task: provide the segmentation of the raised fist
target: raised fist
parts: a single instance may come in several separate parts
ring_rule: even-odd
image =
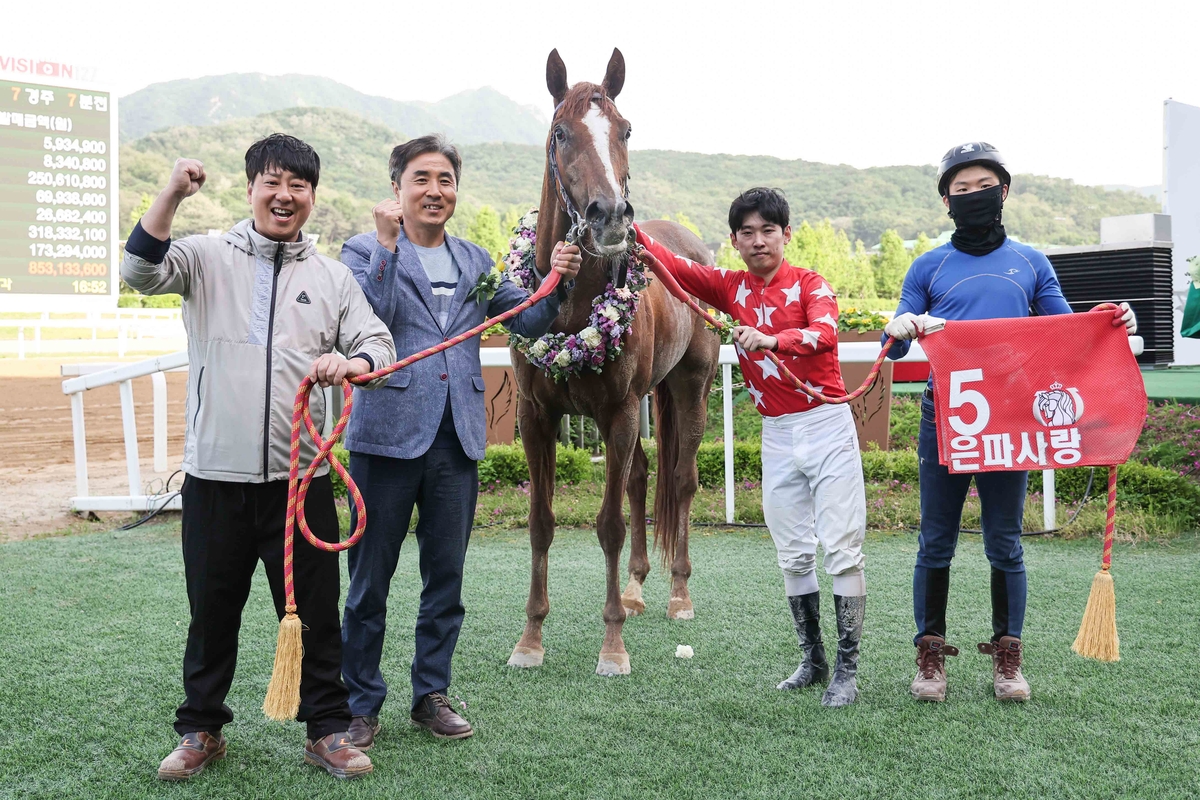
[[[201,188],[205,182],[207,177],[201,160],[180,158],[176,161],[167,185],[167,191],[181,200],[196,194]]]
[[[391,252],[395,250],[403,219],[403,212],[401,204],[393,199],[387,199],[376,205],[373,210],[378,243]]]

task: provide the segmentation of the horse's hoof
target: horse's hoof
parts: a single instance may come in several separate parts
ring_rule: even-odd
[[[640,598],[634,597],[622,596],[622,604],[626,612],[627,617],[633,617],[638,616],[644,613],[646,609],[645,602]]]
[[[601,653],[599,657],[596,674],[603,676],[609,677],[621,675],[629,675],[631,671],[629,657],[627,653]]]
[[[523,668],[532,668],[542,666],[544,657],[544,648],[533,648],[517,645],[507,663],[509,666]]]
[[[695,615],[690,599],[676,597],[672,597],[668,603],[667,618],[673,620],[686,620],[693,619]]]

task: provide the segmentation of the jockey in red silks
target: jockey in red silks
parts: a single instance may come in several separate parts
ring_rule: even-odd
[[[746,388],[762,416],[762,463],[764,516],[774,541],[803,658],[794,675],[778,684],[778,689],[794,689],[830,681],[821,703],[827,706],[846,706],[857,698],[856,674],[866,597],[862,550],[866,521],[864,483],[855,424],[848,406],[817,403],[781,378],[778,367],[758,351],[773,350],[788,369],[811,388],[833,398],[846,395],[837,354],[838,308],[834,291],[818,273],[787,264],[782,250],[791,237],[788,203],[779,191],[760,188],[745,191],[730,205],[730,240],[748,267],[746,271],[724,269],[698,264],[676,255],[638,229],[638,241],[658,258],[684,289],[703,302],[737,319],[734,338]],[[832,577],[839,638],[837,658],[831,678],[819,627],[819,596],[815,565],[818,541],[824,550],[824,567]]]

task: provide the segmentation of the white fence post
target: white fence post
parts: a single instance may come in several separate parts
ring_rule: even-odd
[[[131,497],[143,494],[140,472],[140,464],[138,449],[132,379],[127,379],[119,383],[121,405],[122,421],[126,454],[128,476]]]
[[[74,441],[74,452],[77,492],[78,497],[88,497],[88,478],[84,416],[83,392],[79,392],[71,395],[72,424]]]
[[[153,392],[153,438],[154,470],[159,473],[167,471],[167,389],[165,376],[164,372],[154,372],[151,377]]]
[[[731,524],[734,520],[734,449],[732,383],[732,368],[730,364],[722,364],[722,386],[724,442],[725,476],[725,491],[726,521]]]
[[[25,353],[25,349],[24,326],[18,326],[18,334],[17,338],[18,346],[18,360],[24,360],[26,356]]]
[[[1055,471],[1051,469],[1042,470],[1043,482],[1043,530],[1053,530],[1056,525]]]
[[[34,327],[34,353],[40,354],[42,350],[41,345],[41,325],[35,324]]]
[[[650,438],[650,422],[649,399],[649,395],[645,395],[640,399],[639,406],[639,419],[640,437],[644,439]]]
[[[124,358],[126,346],[126,334],[125,327],[123,324],[118,327],[118,358]]]

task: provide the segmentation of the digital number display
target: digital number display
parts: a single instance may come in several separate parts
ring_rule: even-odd
[[[118,197],[115,185],[117,143],[113,136],[114,102],[108,92],[35,84],[22,80],[0,78],[0,295],[115,295],[116,220]]]

